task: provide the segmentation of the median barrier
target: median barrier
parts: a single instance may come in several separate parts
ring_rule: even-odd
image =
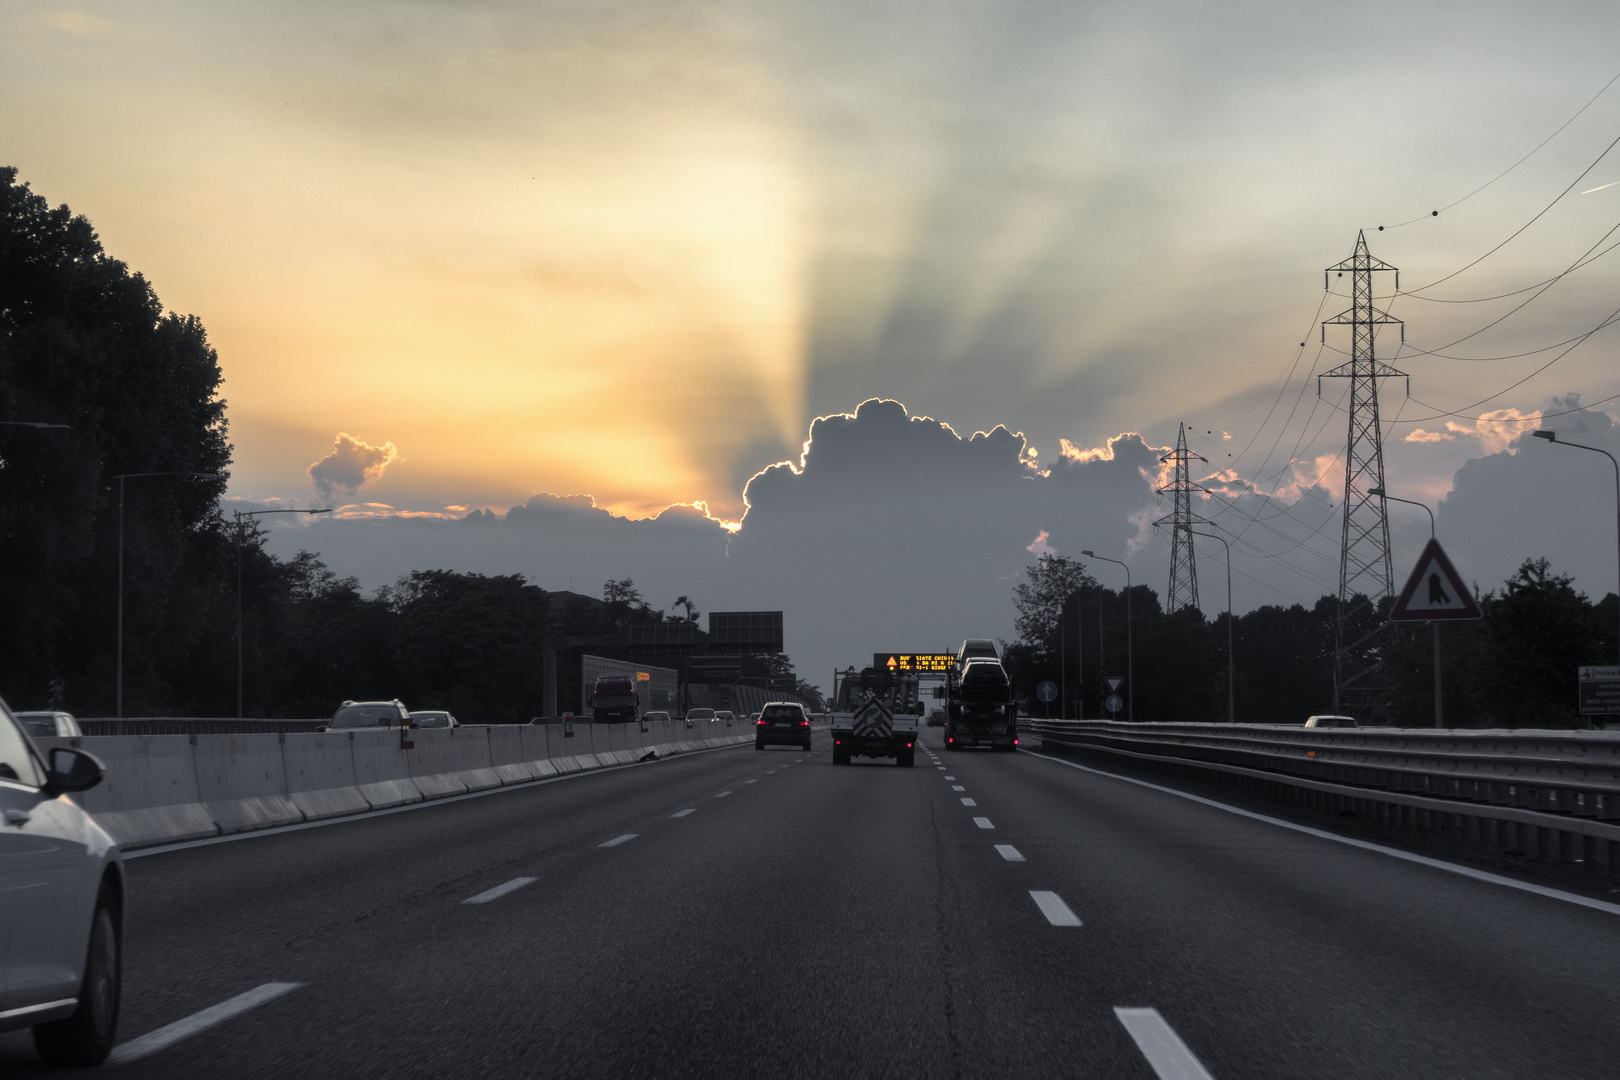
[[[102,784],[75,797],[120,846],[132,846],[218,835],[218,829],[200,800],[191,737],[184,735],[125,735],[43,741],[52,745],[71,745],[76,741],[96,755],[107,769]]]
[[[369,810],[371,806],[357,787],[351,742],[345,733],[288,734],[281,747],[289,797],[309,821]]]
[[[219,830],[228,833],[302,822],[305,816],[288,794],[280,734],[203,734],[194,736],[193,751],[200,800]]]
[[[408,732],[413,748],[403,749],[400,729],[324,732],[88,736],[78,739],[42,739],[39,746],[80,745],[97,755],[107,769],[104,782],[78,798],[121,847],[134,848],[345,815],[610,766],[636,764],[652,749],[661,757],[748,742],[750,734],[727,734],[709,724],[688,730],[682,722],[652,722],[644,735],[638,725],[595,725],[579,721],[573,738],[565,738],[563,724],[421,729]]]
[[[417,802],[425,797],[410,775],[410,768],[406,754],[413,752],[400,750],[400,731],[393,730],[349,731],[357,789],[373,809],[377,809]]]

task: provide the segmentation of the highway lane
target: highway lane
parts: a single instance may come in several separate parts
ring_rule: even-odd
[[[1159,1076],[1142,1051],[1192,1054],[1213,1077],[1613,1077],[1619,919],[1302,835],[1027,754],[943,753],[933,732],[914,770],[871,761],[835,769],[822,734],[811,756],[784,748],[726,750],[319,828],[155,855],[132,861],[125,1041],[269,983],[303,984],[119,1070],[129,1076],[770,1076]],[[31,1071],[26,1039],[0,1040],[0,1068]]]

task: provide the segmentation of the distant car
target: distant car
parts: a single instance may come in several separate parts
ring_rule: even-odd
[[[1307,719],[1303,726],[1309,728],[1358,728],[1358,723],[1353,717],[1333,715],[1313,715]]]
[[[811,748],[810,718],[803,706],[795,702],[778,702],[767,704],[755,722],[756,750],[763,750],[766,745],[784,743],[799,746],[808,752]]]
[[[926,726],[931,727],[944,727],[946,716],[944,710],[935,709],[928,713],[926,720]]]
[[[329,731],[381,728],[398,728],[409,723],[411,715],[404,705],[398,699],[391,701],[375,701],[365,702],[345,701],[323,729]]]
[[[735,722],[736,718],[734,713],[728,710],[718,710],[715,714],[715,720],[724,722],[729,726]]]
[[[441,710],[410,710],[410,719],[413,726],[421,728],[457,728],[462,726],[450,712]]]
[[[125,891],[119,849],[76,800],[61,796],[95,787],[105,776],[100,761],[78,748],[57,747],[42,756],[9,710],[0,702],[0,811],[5,816],[0,837],[0,897],[4,897],[8,941],[0,954],[0,986],[5,986],[0,1032],[32,1027],[36,1049],[47,1066],[92,1066],[102,1063],[114,1045],[121,992],[121,942]]]
[[[671,720],[671,716],[669,712],[660,710],[646,712],[642,718],[644,722],[650,722],[654,721],[663,722],[667,722]]]
[[[689,722],[708,722],[716,719],[717,715],[715,710],[707,708],[694,708],[688,710],[685,715],[685,719]]]
[[[28,734],[33,737],[79,737],[83,734],[72,715],[65,712],[39,711],[26,711],[13,714]]]

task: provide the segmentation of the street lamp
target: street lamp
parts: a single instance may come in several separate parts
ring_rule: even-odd
[[[238,614],[236,639],[237,651],[237,719],[243,718],[243,578],[243,548],[245,533],[243,519],[278,513],[299,513],[311,515],[333,512],[333,508],[304,510],[288,509],[271,509],[256,511],[235,511],[238,555]]]
[[[1234,618],[1232,604],[1231,573],[1231,552],[1229,543],[1219,535],[1193,532],[1193,534],[1220,541],[1226,550],[1228,627],[1228,722],[1235,725],[1235,714],[1233,632]],[[1205,522],[1213,528],[1219,528],[1212,522]]]
[[[1443,727],[1443,706],[1440,625],[1439,621],[1431,620],[1433,647],[1433,661],[1435,685],[1435,702],[1434,727],[1438,728]],[[1426,504],[1389,495],[1383,487],[1368,488],[1368,494],[1390,501],[1394,501],[1416,506],[1425,510],[1431,523],[1431,540],[1435,539],[1435,520],[1433,512]]]
[[[1617,550],[1620,550],[1620,463],[1613,454],[1599,448],[1559,440],[1556,433],[1550,430],[1537,430],[1532,433],[1534,437],[1546,440],[1547,442],[1600,453],[1609,458],[1615,468],[1616,476],[1616,492],[1617,500],[1616,504],[1617,522]],[[1617,582],[1617,599],[1620,599],[1620,582]]]
[[[1125,570],[1127,581],[1126,599],[1127,615],[1127,692],[1128,722],[1134,722],[1134,678],[1130,592],[1131,586],[1131,577],[1128,565],[1125,562],[1098,555],[1092,550],[1083,550],[1081,555],[1102,561],[1107,561],[1122,566]]]
[[[119,474],[112,478],[118,481],[118,655],[117,716],[121,721],[124,717],[124,480],[136,480],[150,476],[177,476],[206,477],[213,480],[224,479],[225,473],[209,472],[134,472]]]

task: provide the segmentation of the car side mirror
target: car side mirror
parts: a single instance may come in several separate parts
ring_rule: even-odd
[[[101,783],[105,775],[104,766],[94,755],[80,749],[67,747],[56,747],[50,751],[46,782],[44,789],[47,794],[53,796],[64,793],[88,790]]]

